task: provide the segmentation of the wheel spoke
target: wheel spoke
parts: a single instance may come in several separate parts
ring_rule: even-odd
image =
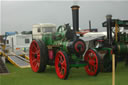
[[[33,56],[34,54],[36,53],[32,51],[31,52]]]
[[[35,54],[35,50],[32,46],[31,52],[34,52]]]
[[[63,56],[60,55],[59,58],[59,63],[62,64],[64,60],[63,61]]]
[[[89,60],[91,59],[91,56],[88,56]]]
[[[37,49],[36,54],[40,54],[40,50],[38,50]]]
[[[90,72],[92,70],[92,66],[90,65],[89,64]]]
[[[94,53],[90,53],[90,57],[92,58],[93,54]]]
[[[65,70],[65,68],[63,67],[61,67],[61,71],[62,75],[64,74]]]
[[[39,57],[38,55],[37,60],[40,64],[40,56]]]
[[[39,68],[39,63],[36,63],[35,68]]]
[[[62,67],[60,71],[61,75],[63,75],[63,71]]]
[[[58,60],[61,65],[61,60],[59,56]]]
[[[61,55],[60,56],[60,61],[63,62],[63,59]]]
[[[96,65],[93,65],[94,70],[96,70]]]
[[[94,56],[91,58],[94,60],[97,58]]]
[[[63,67],[67,66],[65,64],[65,61],[63,61],[62,63],[61,61],[61,66]]]
[[[33,65],[36,61],[37,63],[37,59],[33,59],[32,61]]]
[[[92,65],[95,65],[96,61],[94,60],[92,60]]]
[[[34,45],[33,44],[32,48],[34,51],[35,53],[36,49],[36,46]]]
[[[63,67],[61,68],[65,70],[65,66],[61,66]]]
[[[92,67],[92,72],[95,72],[93,65]]]

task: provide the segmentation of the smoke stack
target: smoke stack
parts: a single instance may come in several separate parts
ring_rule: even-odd
[[[77,5],[74,5],[70,8],[72,8],[72,14],[73,26],[73,30],[76,31],[74,32],[79,31],[79,8],[81,8]]]
[[[89,19],[89,29],[91,33],[91,21]]]
[[[112,15],[108,15],[106,16],[107,26],[107,38],[109,42],[110,45],[112,42],[112,26],[111,28],[112,20]]]

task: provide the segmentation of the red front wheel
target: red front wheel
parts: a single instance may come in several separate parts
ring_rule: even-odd
[[[57,75],[60,79],[67,79],[67,78],[69,74],[69,59],[66,53],[62,51],[58,51],[55,58],[55,67]]]
[[[84,60],[89,63],[87,64],[89,65],[85,66],[85,69],[88,75],[92,76],[97,75],[100,71],[100,58],[98,57],[100,57],[97,52],[97,51],[93,49],[89,49],[86,53],[84,57]]]

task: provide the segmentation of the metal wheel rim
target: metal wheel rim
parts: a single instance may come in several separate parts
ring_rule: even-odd
[[[40,65],[40,49],[38,43],[34,40],[33,40],[30,46],[29,55],[30,59],[30,63],[31,67],[34,72],[38,72]],[[35,58],[35,56],[36,56],[36,57]]]
[[[92,50],[91,49],[87,51],[85,55],[84,60],[88,62],[88,64],[89,65],[85,66],[85,69],[88,74],[88,75],[92,76],[96,75],[98,68],[98,61],[96,53]]]
[[[67,67],[66,60],[64,55],[60,50],[56,55],[55,61],[55,65],[56,71],[57,74],[60,79],[64,79],[66,75],[67,71]],[[62,67],[59,66],[60,64],[61,66]]]

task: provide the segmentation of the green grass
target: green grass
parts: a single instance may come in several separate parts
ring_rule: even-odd
[[[6,64],[10,72],[9,74],[1,75],[0,76],[0,85],[112,85],[112,74],[110,73],[99,73],[99,75],[95,76],[88,76],[85,71],[84,68],[78,68],[80,69],[73,68],[70,70],[70,74],[68,80],[62,80],[57,77],[54,67],[48,67],[44,73],[34,73],[30,68],[24,69],[19,68],[14,66],[14,65],[8,63]],[[116,85],[128,85],[128,67],[125,67],[123,62],[122,62],[118,64],[116,71]]]

